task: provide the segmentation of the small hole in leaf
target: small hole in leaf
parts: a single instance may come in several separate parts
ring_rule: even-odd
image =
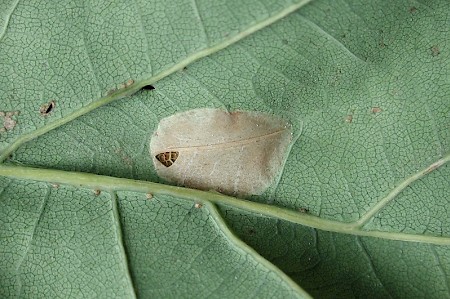
[[[147,85],[141,88],[144,90],[153,90],[156,88],[152,85]]]
[[[56,106],[55,101],[50,101],[49,103],[43,104],[40,108],[40,113],[42,116],[46,116],[52,112],[55,107]]]

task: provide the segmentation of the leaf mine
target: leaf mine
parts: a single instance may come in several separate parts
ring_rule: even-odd
[[[273,183],[283,167],[289,146],[292,140],[292,128],[288,122],[280,118],[264,113],[248,111],[241,111],[229,112],[221,109],[201,108],[175,114],[161,120],[150,141],[150,152],[157,174],[162,178],[178,185],[204,190],[213,190],[227,194],[240,196],[261,194]]]

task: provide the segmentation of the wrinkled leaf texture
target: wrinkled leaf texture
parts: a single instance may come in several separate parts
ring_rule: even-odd
[[[111,298],[154,297],[287,298],[311,296],[321,298],[450,298],[450,268],[450,169],[448,165],[450,145],[450,4],[447,0],[429,1],[329,1],[216,1],[34,1],[2,0],[0,6],[0,118],[3,122],[0,139],[3,163],[0,169],[0,297],[5,298]],[[171,189],[154,171],[148,149],[149,139],[161,119],[177,112],[206,107],[272,113],[290,121],[297,137],[278,182],[264,194],[248,198],[254,205],[212,193]],[[141,181],[157,182],[164,185],[139,185]]]

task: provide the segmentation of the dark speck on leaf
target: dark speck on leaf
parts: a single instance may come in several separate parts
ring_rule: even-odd
[[[153,90],[156,88],[152,85],[147,85],[142,88],[144,90]]]
[[[43,104],[40,108],[40,113],[42,116],[46,116],[47,115],[51,113],[49,112],[52,112],[56,104],[55,101],[50,101],[49,103]]]

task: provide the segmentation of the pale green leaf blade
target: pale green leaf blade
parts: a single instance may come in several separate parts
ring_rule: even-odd
[[[309,0],[276,1],[272,0],[242,2],[238,1],[156,1],[98,1],[80,4],[75,2],[32,2],[8,1],[0,4],[0,68],[2,72],[0,79],[0,111],[18,113],[15,129],[7,128],[0,140],[1,158],[5,157],[23,143],[115,99],[131,94],[141,87],[169,74],[182,64],[186,64],[236,42],[251,33],[272,23],[307,3]],[[53,101],[57,104],[52,112],[44,116],[39,113],[40,108]],[[137,82],[126,87],[126,82]]]
[[[148,154],[148,141],[160,119],[177,112],[200,107],[253,110],[272,113],[290,120],[299,137],[292,149],[279,184],[262,196],[250,199],[272,205],[260,205],[217,195],[148,185],[136,190],[133,182],[125,180],[116,181],[125,190],[167,192],[179,200],[210,201],[234,207],[223,210],[231,227],[260,253],[288,274],[300,285],[318,297],[416,297],[449,298],[449,213],[447,207],[449,203],[450,117],[450,73],[448,29],[450,8],[446,0],[422,3],[399,1],[354,1],[316,1],[288,17],[215,54],[190,65],[176,64],[180,71],[155,83],[156,90],[147,90],[99,109],[22,146],[12,157],[11,162],[67,171],[50,175],[20,168],[0,168],[3,175],[51,182],[57,178],[67,184],[118,190],[113,183],[94,176],[88,183],[70,172],[74,170],[158,182]],[[276,219],[259,221],[254,218],[262,214]],[[140,211],[135,211],[128,219],[141,219]]]

